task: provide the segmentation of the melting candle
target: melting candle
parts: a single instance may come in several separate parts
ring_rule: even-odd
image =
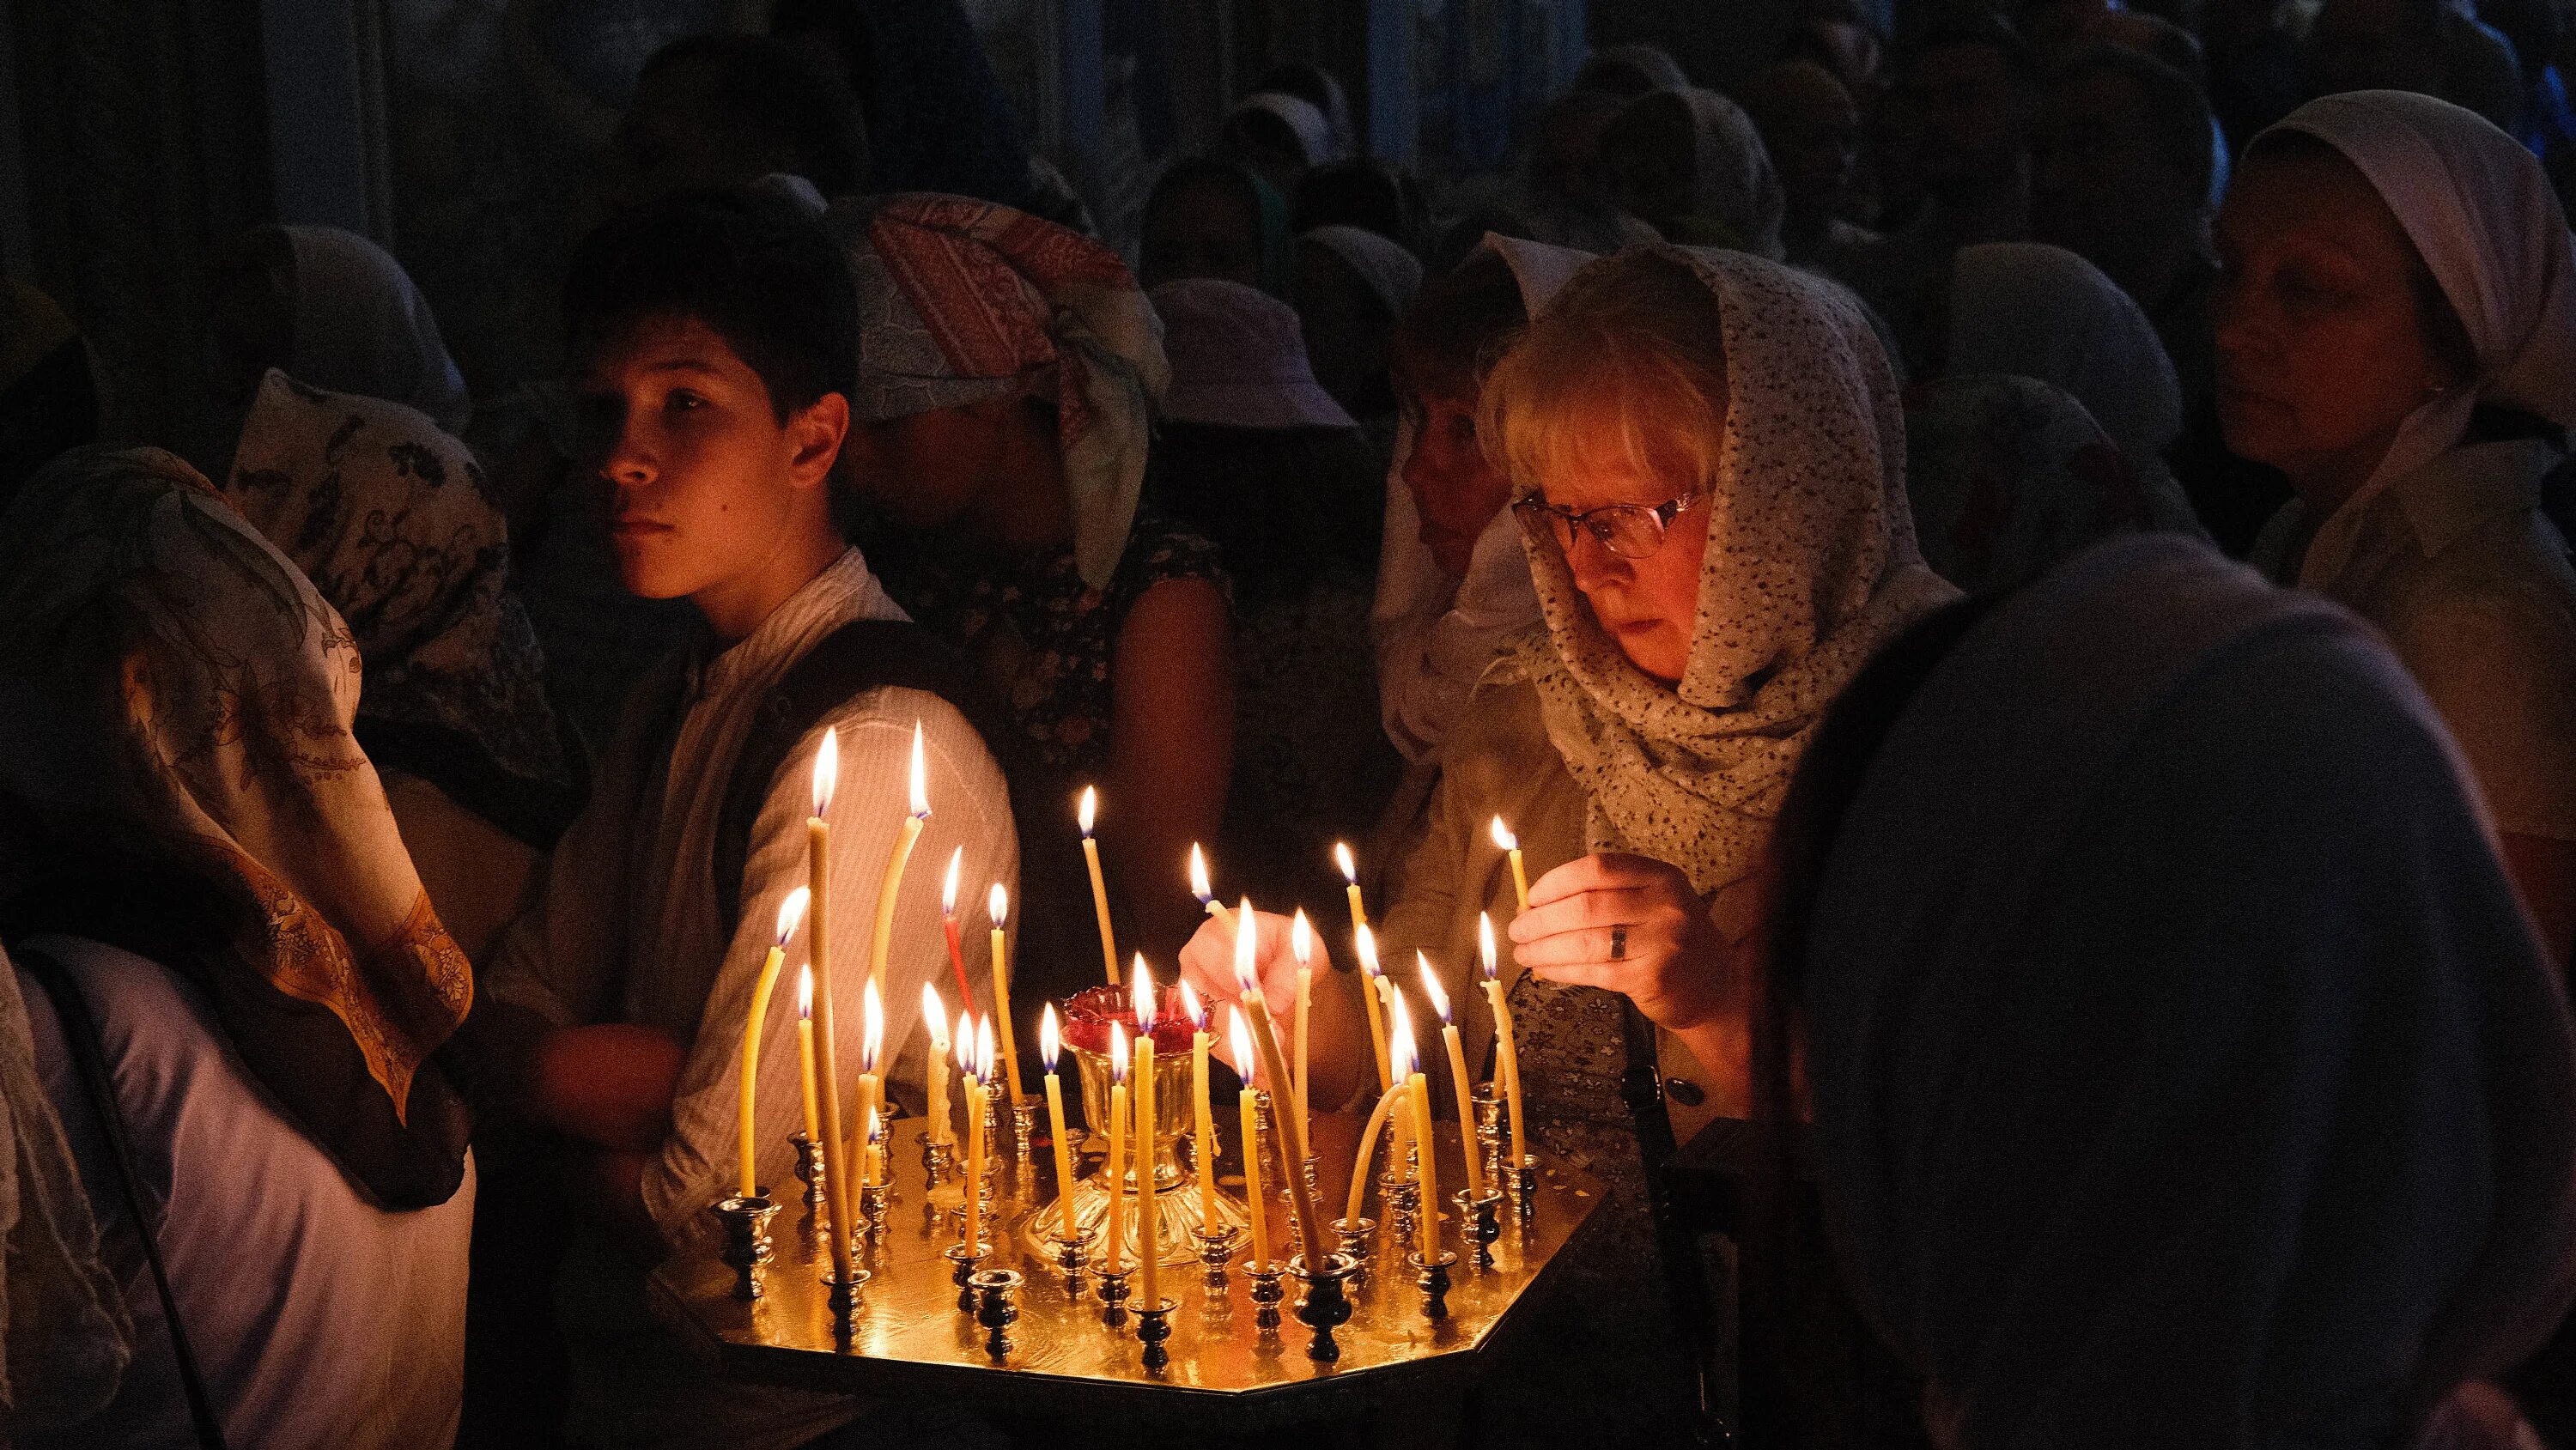
[[[1512,1018],[1504,985],[1499,976],[1497,944],[1489,913],[1480,912],[1478,926],[1480,959],[1483,982],[1494,1020],[1497,1062],[1505,1096],[1512,1163],[1517,1166],[1524,1158],[1526,1140],[1523,1131],[1523,1109]]]
[[[1110,909],[1094,829],[1097,810],[1096,788],[1086,786],[1082,791],[1077,814],[1094,906],[1106,980],[1110,987],[1119,986],[1119,969]]]
[[[1468,1076],[1460,1034],[1452,1016],[1451,1004],[1424,954],[1417,950],[1417,961],[1427,1001],[1431,1002],[1441,1022],[1441,1033],[1452,1077],[1467,1182],[1471,1199],[1482,1196],[1483,1188],[1473,1122],[1472,1083]]]
[[[789,893],[779,909],[773,946],[768,951],[758,978],[744,1031],[739,1074],[738,1126],[739,1136],[738,1172],[740,1195],[746,1199],[757,1195],[755,1102],[760,1052],[769,1002],[783,961],[784,947],[799,923],[811,893],[808,887],[799,887]]]
[[[1506,853],[1514,884],[1517,912],[1525,913],[1528,909],[1528,889],[1523,856],[1515,835],[1498,815],[1491,820],[1490,832],[1495,845]]]

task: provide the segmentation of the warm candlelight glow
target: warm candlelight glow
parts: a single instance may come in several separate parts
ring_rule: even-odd
[[[1078,824],[1081,834],[1089,839],[1094,833],[1097,811],[1097,797],[1096,788],[1086,785],[1081,794],[1077,812]]]
[[[1519,848],[1516,837],[1498,814],[1491,819],[1490,830],[1492,839],[1497,848],[1507,852]]]
[[[971,1006],[961,1006],[956,1023],[955,1041],[964,1044],[971,1044],[975,1040],[974,1033],[975,1020]],[[969,1065],[961,1062],[961,1068]]]
[[[1127,1034],[1123,1023],[1114,1020],[1111,1024],[1108,1064],[1113,1084],[1123,1084],[1127,1079],[1130,1054]]]
[[[1373,982],[1382,974],[1374,933],[1371,928],[1361,927],[1355,933],[1356,952],[1364,975]]]
[[[1144,957],[1139,953],[1134,956],[1131,972],[1133,1005],[1140,1035],[1150,1037],[1154,1030],[1158,1016],[1155,985]]]
[[[975,1041],[976,1067],[979,1080],[989,1086],[996,1072],[998,1057],[993,1018],[987,1016],[979,1021]]]
[[[1060,1050],[1061,1035],[1058,1016],[1053,1003],[1049,1001],[1042,1010],[1040,1037],[1041,1055],[1045,1071],[1050,1074],[1056,1073]]]
[[[1383,983],[1374,934],[1364,923],[1355,927],[1355,949],[1363,974],[1363,1006],[1379,1087],[1382,1092],[1396,1081],[1391,1071],[1387,1049]]]
[[[1290,940],[1292,957],[1301,968],[1310,964],[1312,951],[1312,929],[1301,907],[1295,911],[1291,921]]]
[[[1211,903],[1214,898],[1208,869],[1202,848],[1195,841],[1191,846],[1188,861],[1188,874],[1189,888],[1193,895],[1203,903]]]
[[[943,916],[953,917],[955,913],[958,888],[962,866],[963,848],[962,844],[954,849],[944,877],[941,898],[941,908]]]
[[[799,886],[790,892],[782,903],[777,917],[775,943],[782,948],[793,935],[804,915],[810,898],[810,888]]]
[[[1346,843],[1336,842],[1332,849],[1333,856],[1340,871],[1347,883],[1356,884],[1356,868],[1355,859],[1350,847]]]
[[[922,990],[922,1009],[925,1025],[931,1037],[931,1050],[935,1058],[944,1058],[948,1052],[950,1040],[943,1000],[936,989],[935,984],[925,983]]]
[[[1495,931],[1488,912],[1480,911],[1478,919],[1478,948],[1483,976],[1489,981],[1498,980],[1498,957]]]
[[[1229,1008],[1228,1027],[1230,1042],[1235,1058],[1241,1066],[1240,1077],[1246,1087],[1258,1086],[1259,1080],[1258,1061],[1252,1045],[1245,1019],[1240,1008]]]
[[[1405,998],[1399,992],[1389,998],[1390,1020],[1390,1055],[1396,1081],[1403,1082],[1420,1068]]]
[[[922,727],[918,719],[913,732],[910,760],[909,781],[911,814],[917,819],[927,819],[931,813],[927,797],[927,770]]]
[[[1206,1009],[1189,982],[1185,979],[1179,983],[1178,992],[1181,1016],[1191,1023],[1194,1031],[1203,1032],[1208,1029],[1209,1017]]]
[[[877,1071],[883,1050],[884,1016],[882,1000],[874,981],[870,980],[864,985],[862,1000],[863,1028],[860,1061],[861,1073],[871,1073]]]
[[[812,776],[813,815],[818,818],[826,815],[834,794],[837,777],[838,746],[836,728],[827,728],[817,753]]]
[[[1428,962],[1427,955],[1417,950],[1417,961],[1419,972],[1426,995],[1444,1026],[1452,1021],[1450,1002]]]
[[[798,1011],[800,1019],[811,1019],[814,995],[814,983],[811,965],[807,964],[800,969],[798,989]]]
[[[988,893],[988,916],[992,929],[997,931],[1003,929],[1008,918],[1009,894],[1006,888],[999,883],[993,883]]]

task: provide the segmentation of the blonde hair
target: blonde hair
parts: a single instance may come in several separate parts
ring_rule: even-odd
[[[1708,489],[1716,479],[1724,441],[1728,391],[1721,313],[1714,294],[1687,261],[1663,251],[1638,248],[1588,266],[1574,277],[1493,367],[1481,391],[1477,425],[1486,456],[1520,494],[1542,490],[1548,481],[1614,465],[1669,481],[1676,491]]]

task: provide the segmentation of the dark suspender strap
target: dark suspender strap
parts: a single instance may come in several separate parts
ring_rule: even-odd
[[[1621,997],[1621,1022],[1626,1061],[1621,1090],[1633,1120],[1645,1172],[1650,1214],[1676,1320],[1687,1345],[1700,1412],[1702,1442],[1710,1439],[1717,1423],[1709,1367],[1715,1344],[1715,1310],[1701,1264],[1697,1233],[1685,1219],[1675,1191],[1676,1141],[1663,1090],[1655,1027],[1628,998]]]
[[[196,1438],[203,1450],[225,1450],[226,1441],[180,1317],[141,1184],[122,1110],[103,1051],[103,1037],[85,999],[65,967],[50,955],[21,948],[11,958],[27,969],[51,999],[74,1067],[106,1139],[118,1187],[141,1243],[161,1306]]]

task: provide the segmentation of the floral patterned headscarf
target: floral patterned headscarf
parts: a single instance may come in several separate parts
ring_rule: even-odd
[[[469,963],[438,920],[405,849],[376,773],[350,734],[362,668],[347,626],[313,586],[182,461],[157,449],[72,452],[31,479],[0,522],[0,697],[0,789],[20,798],[67,855],[130,862],[185,879],[221,938],[178,967],[197,976],[245,1064],[309,1136],[387,1207],[443,1203],[461,1182],[469,1114],[428,1058],[462,1023],[473,995]]]
[[[862,334],[856,408],[862,418],[876,423],[1017,393],[1054,400],[1072,513],[1076,565],[1086,584],[1105,589],[1127,544],[1143,479],[1152,413],[1168,380],[1159,321],[1117,255],[1081,234],[999,204],[914,192],[836,206],[828,220],[848,246],[858,286]]]

